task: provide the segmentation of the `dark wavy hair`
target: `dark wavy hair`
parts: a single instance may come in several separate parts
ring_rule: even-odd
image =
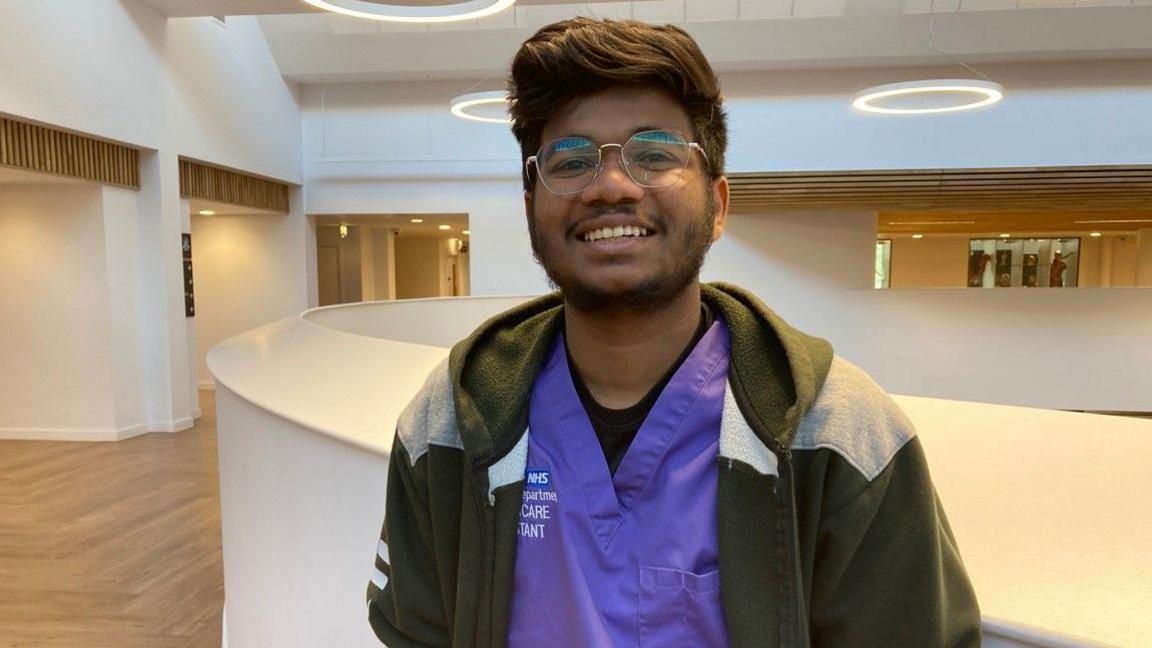
[[[709,172],[713,178],[723,175],[727,142],[727,119],[717,77],[695,41],[684,30],[672,25],[656,25],[630,20],[614,20],[579,17],[545,26],[521,45],[512,62],[509,87],[512,130],[521,147],[523,183],[526,191],[533,192],[534,184],[523,164],[541,145],[542,132],[551,117],[570,102],[617,85],[642,85],[659,87],[669,92],[685,109],[695,131],[692,135],[700,144],[708,158]]]

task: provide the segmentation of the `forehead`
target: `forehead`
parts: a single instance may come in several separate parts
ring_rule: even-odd
[[[564,106],[547,124],[542,133],[542,141],[573,135],[587,136],[598,142],[622,142],[639,130],[659,128],[679,131],[688,137],[692,136],[691,123],[686,111],[672,95],[661,89],[648,86],[615,86],[597,93],[576,99]]]

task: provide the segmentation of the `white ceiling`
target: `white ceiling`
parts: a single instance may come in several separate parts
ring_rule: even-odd
[[[680,24],[694,36],[719,72],[776,69],[922,65],[948,63],[928,46],[929,20],[931,14],[936,48],[970,63],[1117,58],[1152,58],[1152,0],[650,0],[573,3],[556,0],[521,0],[513,9],[485,19],[435,25],[412,25],[372,21],[319,12],[299,0],[142,0],[170,17],[260,14],[259,22],[283,76],[301,83],[379,80],[476,79],[504,73],[519,43],[545,24],[579,14]],[[438,0],[406,0],[413,4]]]

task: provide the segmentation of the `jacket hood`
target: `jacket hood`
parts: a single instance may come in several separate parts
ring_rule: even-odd
[[[557,292],[531,300],[489,319],[450,351],[449,363],[457,420],[465,453],[473,467],[484,468],[499,460],[515,446],[527,425],[530,388],[563,322],[563,299]],[[801,418],[814,401],[826,377],[833,357],[831,344],[822,339],[807,335],[789,326],[750,292],[724,282],[701,285],[701,298],[728,324],[732,340],[729,380],[737,404],[760,440],[776,453],[786,452]]]

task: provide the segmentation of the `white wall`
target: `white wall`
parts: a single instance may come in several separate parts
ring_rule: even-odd
[[[203,351],[197,355],[197,383],[204,388],[213,382],[204,361],[205,352],[229,337],[299,312],[299,302],[295,297],[298,281],[292,272],[299,261],[297,230],[291,226],[291,216],[276,214],[219,214],[211,216],[192,215],[191,224],[196,306],[195,327],[196,348]]]
[[[281,79],[255,18],[231,17],[226,28],[206,18],[168,20],[146,4],[130,0],[39,0],[33,3],[3,0],[0,9],[0,112],[154,149],[172,148],[179,154],[292,182],[300,181],[300,126],[294,86]]]
[[[135,223],[112,204],[132,200],[130,192],[85,184],[49,185],[0,185],[0,319],[0,429],[0,438],[114,439],[142,432],[143,411],[131,386],[139,381],[133,317],[113,319],[112,312],[121,308],[132,312],[131,253],[121,257]]]
[[[831,341],[837,352],[868,370],[883,387],[895,393],[994,403],[1065,409],[1152,411],[1152,381],[1144,368],[1152,362],[1152,290],[1138,288],[1045,290],[897,289],[878,291],[870,289],[876,217],[868,212],[760,213],[731,214],[724,237],[714,246],[702,272],[702,279],[731,281],[754,292],[792,325]]]
[[[934,75],[955,76],[955,69],[912,68],[784,71],[728,74],[722,78],[730,117],[729,171],[979,167],[1031,165],[1145,164],[1152,162],[1152,122],[1141,117],[1152,112],[1152,74],[1144,61],[1101,61],[981,66],[1008,89],[1008,98],[993,109],[960,114],[897,118],[854,113],[849,106],[852,94],[869,85]],[[461,121],[448,114],[447,100],[469,89],[470,82],[431,82],[306,85],[302,92],[305,170],[309,186],[308,211],[314,213],[351,213],[469,211],[475,257],[473,294],[493,294],[546,289],[527,249],[520,189],[518,148],[507,127]]]
[[[147,425],[145,395],[142,389],[141,376],[144,350],[141,345],[140,314],[140,298],[137,281],[140,273],[139,240],[139,217],[136,192],[120,187],[100,187],[104,237],[105,279],[107,298],[103,315],[109,320],[111,385],[115,392],[115,418],[117,430],[132,429],[143,432]]]
[[[468,89],[472,82],[438,82],[434,83],[400,83],[336,84],[305,86],[302,93],[305,171],[309,189],[307,208],[313,214],[399,213],[414,214],[468,213],[470,232],[470,286],[472,294],[526,294],[548,290],[544,273],[534,265],[525,225],[522,192],[519,179],[519,149],[507,126],[465,122],[449,115],[446,101]]]
[[[925,78],[954,78],[963,71],[950,67],[797,71],[728,75],[722,78],[731,122],[730,171],[945,168],[1119,164],[1147,164],[1152,162],[1152,122],[1142,117],[1152,112],[1152,72],[1146,60],[996,65],[980,65],[980,69],[1005,87],[1006,99],[992,108],[962,113],[909,117],[870,115],[855,112],[849,107],[853,94],[871,85]]]
[[[1152,290],[1137,288],[1085,288],[1061,290],[975,290],[966,288],[949,290],[846,291],[849,318],[834,325],[836,335],[828,334],[844,356],[866,368],[886,388],[897,393],[962,400],[1060,409],[1152,411],[1152,381],[1146,368],[1152,363]]]
[[[1152,384],[1132,363],[1152,347],[1145,315],[1150,299],[1148,291],[1072,291],[1015,299],[1015,291],[995,296],[943,290],[870,292],[876,221],[868,212],[734,214],[725,238],[715,246],[702,274],[707,279],[727,279],[751,288],[796,325],[832,339],[843,354],[860,363],[889,388],[911,394],[1047,407],[1151,410]],[[1099,61],[980,66],[1008,89],[1008,98],[995,108],[963,114],[897,118],[859,115],[849,109],[851,95],[866,86],[932,75],[956,76],[955,68],[782,71],[725,75],[722,81],[728,101],[731,136],[728,170],[747,171],[1133,164],[1152,162],[1152,73],[1145,61]],[[532,259],[524,222],[517,147],[507,128],[459,121],[448,114],[447,99],[468,89],[469,82],[307,85],[302,94],[309,212],[319,213],[469,212],[473,251],[473,295],[535,293],[548,289],[544,276]],[[1114,273],[1126,273],[1127,255],[1117,254]],[[999,362],[992,356],[1002,351],[1012,362]]]
[[[713,245],[701,273],[701,280],[731,282],[754,291],[772,308],[796,326],[806,330],[827,329],[831,334],[844,315],[843,293],[850,288],[864,289],[872,286],[875,231],[875,212],[783,212],[755,213],[742,211],[730,215],[723,237]]]
[[[301,125],[295,87],[281,78],[255,17],[229,18],[225,27],[205,18],[168,20],[149,6],[134,0],[42,0],[30,3],[0,0],[0,112],[141,147],[142,186],[134,201],[121,197],[104,204],[108,230],[107,250],[117,252],[117,265],[108,269],[107,281],[132,288],[134,295],[113,289],[112,303],[127,307],[112,311],[113,340],[126,349],[126,331],[136,328],[140,373],[136,384],[127,372],[117,367],[112,378],[121,394],[140,390],[148,429],[172,431],[190,426],[198,413],[195,390],[197,357],[207,352],[195,346],[195,323],[184,319],[179,239],[188,226],[187,206],[180,201],[177,177],[177,156],[185,156],[290,182],[301,181]],[[286,226],[294,232],[281,238],[287,246],[271,264],[283,270],[285,278],[266,287],[286,292],[269,296],[272,303],[290,303],[296,311],[315,303],[314,246],[299,191],[293,191]],[[115,404],[118,411],[132,409],[131,399]],[[135,250],[134,264],[124,260],[129,250]]]

